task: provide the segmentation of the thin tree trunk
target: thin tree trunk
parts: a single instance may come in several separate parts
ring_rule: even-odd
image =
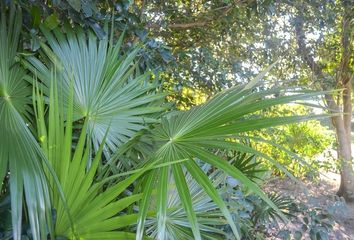
[[[351,144],[351,138],[350,134],[351,132],[346,129],[344,119],[340,118],[334,121],[335,131],[336,129],[337,143],[337,147],[338,157],[340,161],[341,171],[341,180],[340,187],[337,193],[339,196],[343,196],[347,201],[354,202],[354,177],[352,165]]]
[[[338,141],[341,142],[338,153],[341,160],[341,182],[338,194],[348,200],[354,202],[354,176],[352,164],[352,155],[351,146],[352,142],[351,133],[352,107],[352,101],[351,97],[352,91],[352,76],[350,66],[350,59],[352,54],[351,39],[351,35],[352,33],[350,23],[352,19],[351,5],[350,1],[344,0],[342,2],[344,10],[344,14],[342,22],[342,30],[341,43],[343,48],[340,66],[339,65],[339,70],[337,82],[340,83],[343,88],[342,96],[343,108],[343,114],[342,123],[337,128]]]

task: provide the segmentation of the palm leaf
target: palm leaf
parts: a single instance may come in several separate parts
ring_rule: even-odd
[[[263,202],[260,202],[262,203],[256,205],[256,207],[254,211],[253,221],[257,224],[258,223],[269,223],[274,222],[279,219],[280,221],[282,217],[280,217],[278,212],[271,208],[269,208],[269,206]],[[290,197],[278,195],[274,193],[270,193],[269,197],[274,204],[278,207],[283,214],[289,217],[293,217],[296,215],[294,215],[298,210],[296,209],[296,205],[293,199],[289,198]]]
[[[192,202],[192,206],[199,224],[199,228],[201,232],[202,239],[224,239],[225,237],[224,232],[216,227],[226,224],[223,214],[218,208],[218,204],[214,203],[219,200],[225,207],[224,211],[228,211],[226,206],[219,196],[221,194],[216,189],[224,177],[220,174],[215,174],[207,175],[204,173],[208,171],[208,165],[203,165],[201,170],[194,161],[186,161],[188,168],[188,172],[184,170],[186,185],[187,183],[187,190],[190,194]],[[156,217],[150,215],[145,224],[146,231],[148,235],[156,239],[177,239],[181,238],[186,239],[195,239],[193,233],[190,229],[190,225],[187,217],[188,213],[184,210],[181,198],[180,198],[173,179],[171,178],[166,180],[167,184],[166,200],[167,208],[163,215],[158,211]],[[153,194],[150,202],[151,208],[161,206],[160,199],[159,187]],[[210,184],[206,187],[200,187],[204,184]],[[213,194],[206,193],[204,189],[206,189]],[[214,183],[210,183],[209,178]],[[213,199],[219,199],[214,202]],[[189,174],[193,172],[193,176]],[[163,222],[163,226],[161,226],[161,222]],[[212,198],[209,197],[210,194]]]
[[[1,2],[0,39],[0,133],[1,137],[0,141],[0,181],[2,182],[8,168],[10,175],[10,184],[13,236],[14,240],[21,239],[21,233],[23,196],[23,192],[25,193],[28,216],[32,234],[34,239],[47,239],[48,229],[52,232],[51,219],[51,206],[48,192],[47,183],[41,164],[41,159],[43,155],[38,144],[29,129],[30,120],[28,119],[30,111],[29,104],[30,102],[31,88],[25,79],[25,72],[16,61],[16,55],[19,43],[20,30],[22,26],[22,17],[21,10],[13,5],[7,6]],[[4,13],[8,9],[8,14]]]
[[[290,95],[286,95],[284,89],[273,89],[265,91],[257,91],[256,83],[252,81],[251,85],[240,86],[229,89],[217,95],[207,103],[185,112],[174,112],[162,119],[161,124],[156,126],[152,133],[154,139],[159,145],[155,158],[150,161],[167,162],[188,158],[192,160],[174,165],[172,174],[183,206],[190,221],[190,227],[196,239],[200,239],[199,225],[191,207],[191,197],[188,192],[184,178],[182,167],[186,167],[188,171],[223,212],[231,227],[236,238],[241,238],[233,223],[225,206],[211,189],[212,183],[203,176],[190,161],[199,159],[226,172],[230,176],[238,180],[260,197],[284,219],[285,217],[276,206],[262,191],[258,186],[241,171],[223,159],[214,154],[214,149],[236,150],[247,153],[256,154],[252,151],[249,151],[249,147],[240,143],[233,143],[228,140],[234,135],[258,129],[306,120],[312,118],[308,116],[300,116],[269,118],[256,117],[252,114],[275,105],[313,97],[319,93],[304,93],[295,91]],[[147,184],[153,185],[144,187],[150,190],[153,186],[161,187],[166,178],[165,174],[155,175],[155,178]],[[146,216],[141,212],[138,229],[138,239],[141,235],[142,225]],[[165,212],[165,200],[161,200],[156,208],[160,211]],[[140,209],[148,209],[147,202],[141,202]],[[271,161],[267,156],[258,153],[258,156],[264,157]],[[274,165],[283,168],[275,160]],[[273,97],[278,92],[281,97]],[[152,191],[143,193],[149,195]],[[257,82],[264,74],[257,78]]]
[[[95,182],[95,175],[100,162],[104,146],[104,142],[108,133],[108,129],[89,167],[91,141],[88,141],[88,120],[86,120],[81,130],[80,136],[74,151],[71,150],[72,145],[73,117],[74,106],[73,101],[73,87],[69,92],[67,108],[60,107],[58,89],[56,86],[56,79],[54,78],[50,87],[49,104],[49,111],[43,111],[46,107],[44,98],[37,86],[34,96],[34,103],[37,122],[38,128],[38,134],[41,140],[41,145],[58,177],[65,197],[65,203],[60,197],[60,193],[57,188],[52,188],[51,195],[53,199],[53,206],[56,210],[55,229],[55,235],[62,236],[71,239],[79,238],[90,239],[96,239],[100,236],[104,239],[130,239],[136,236],[132,233],[126,232],[127,227],[136,223],[138,218],[137,214],[129,214],[124,210],[137,201],[141,199],[141,194],[135,194],[124,197],[119,197],[137,178],[150,168],[139,169],[138,171],[125,179],[109,187],[105,187],[105,181]],[[51,179],[50,174],[47,178]]]
[[[90,32],[85,33],[79,28],[72,29],[66,28],[64,33],[59,29],[50,31],[42,26],[42,31],[49,45],[42,44],[43,50],[50,61],[44,64],[34,57],[30,57],[24,65],[35,74],[43,84],[42,88],[45,95],[49,95],[51,72],[53,68],[58,76],[58,87],[62,92],[61,101],[66,108],[69,89],[72,81],[74,92],[74,120],[83,119],[88,119],[88,129],[96,151],[97,151],[109,126],[110,129],[106,139],[105,155],[109,159],[109,153],[115,150],[130,139],[148,123],[157,122],[152,115],[164,109],[157,104],[165,96],[161,94],[155,94],[155,85],[149,83],[149,73],[139,75],[136,66],[135,60],[139,51],[137,47],[122,56],[120,50],[123,39],[123,33],[116,45],[106,39],[98,40],[96,36]]]

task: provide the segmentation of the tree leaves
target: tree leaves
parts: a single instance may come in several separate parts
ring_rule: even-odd
[[[67,1],[70,5],[71,6],[78,12],[80,12],[81,8],[81,0],[67,0]]]

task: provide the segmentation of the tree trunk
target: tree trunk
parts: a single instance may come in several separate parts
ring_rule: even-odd
[[[336,81],[336,85],[343,90],[339,93],[338,102],[334,101],[334,95],[328,94],[325,95],[325,101],[330,112],[337,115],[332,118],[332,122],[335,129],[337,142],[337,154],[341,169],[341,182],[337,195],[344,197],[347,202],[354,202],[354,175],[352,161],[352,155],[351,146],[352,142],[351,133],[352,105],[351,97],[352,89],[352,75],[350,67],[350,60],[352,52],[351,40],[352,34],[350,23],[352,18],[351,5],[349,0],[343,0],[342,4],[344,11],[342,22],[341,42],[342,46],[342,54],[340,63],[338,69]],[[303,19],[301,15],[301,10],[296,20],[295,29],[297,39],[298,51],[303,60],[311,69],[314,75],[318,79],[324,79],[324,75],[322,71],[322,66],[315,61],[313,56],[307,46],[305,40]],[[328,90],[325,85],[321,85],[323,90]]]
[[[352,19],[351,5],[349,1],[345,0],[343,2],[344,14],[342,22],[342,26],[341,43],[343,48],[341,60],[337,77],[337,83],[340,83],[343,88],[342,96],[343,110],[343,114],[342,121],[339,123],[335,122],[338,139],[338,155],[341,161],[341,182],[338,194],[339,196],[343,196],[348,201],[354,202],[354,176],[352,162],[352,155],[351,146],[352,142],[351,133],[352,107],[351,95],[352,93],[352,75],[350,67],[350,59],[353,51],[352,50],[351,41],[352,33],[350,24]]]
[[[341,176],[341,180],[339,189],[337,193],[337,195],[344,197],[346,201],[350,202],[354,202],[354,177],[352,165],[351,147],[351,143],[346,140],[346,135],[347,135],[343,128],[337,126],[336,130],[338,141],[338,147],[337,149],[338,153],[338,157],[340,160],[341,170],[340,172]]]
[[[354,175],[352,163],[351,138],[351,117],[352,113],[351,92],[351,81],[346,83],[345,88],[341,94],[341,98],[343,103],[343,109],[335,102],[332,95],[326,95],[325,98],[329,111],[334,114],[342,114],[332,117],[332,123],[334,127],[336,135],[337,143],[337,156],[340,163],[340,168],[341,180],[339,189],[337,195],[344,197],[347,202],[354,202]]]
[[[337,119],[332,122],[335,128],[337,139],[337,154],[340,161],[341,172],[341,180],[340,187],[337,193],[338,195],[343,197],[350,202],[354,202],[354,177],[352,164],[351,141],[351,131],[345,127],[348,120],[344,118],[338,117],[334,117]],[[350,117],[352,112],[349,112]],[[344,101],[344,96],[343,99]],[[350,104],[351,106],[351,101]]]

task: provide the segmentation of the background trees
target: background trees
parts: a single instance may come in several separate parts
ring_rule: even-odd
[[[352,10],[353,6],[349,1],[341,1],[340,4],[325,5],[321,7],[327,7],[333,11],[337,10],[335,15],[335,20],[329,19],[324,14],[324,20],[320,20],[321,25],[321,31],[325,30],[329,33],[318,39],[318,42],[312,45],[308,45],[305,34],[311,22],[312,27],[313,17],[310,13],[306,19],[303,14],[305,12],[315,11],[308,6],[300,5],[295,6],[297,12],[295,20],[295,31],[297,42],[298,52],[304,62],[311,70],[313,74],[311,79],[318,87],[324,90],[340,89],[336,92],[331,94],[325,94],[325,103],[332,114],[341,114],[332,117],[332,123],[336,133],[337,141],[337,151],[338,159],[341,163],[341,184],[337,194],[344,197],[349,201],[353,201],[354,181],[351,146],[352,142],[352,101],[353,57],[353,14]],[[320,13],[322,9],[317,9]],[[319,44],[325,45],[325,48]]]
[[[325,94],[323,102],[329,113],[336,114],[332,118],[332,125],[336,132],[338,160],[341,164],[341,186],[337,194],[345,197],[348,201],[352,201],[353,185],[354,181],[352,168],[351,137],[353,58],[353,4],[349,1],[307,1],[303,2],[291,1],[260,1],[240,2],[236,1],[224,2],[212,1],[212,3],[206,2],[165,3],[159,8],[150,7],[153,10],[158,8],[155,24],[147,23],[147,27],[152,27],[151,33],[160,35],[169,46],[176,46],[172,51],[179,64],[178,75],[171,72],[169,76],[179,83],[182,75],[184,79],[189,79],[192,83],[184,83],[188,86],[206,88],[212,91],[248,78],[254,75],[255,71],[265,64],[279,60],[276,70],[270,72],[269,79],[275,85],[295,86],[307,89],[315,89],[329,91],[339,89],[334,92]],[[218,80],[208,77],[208,73],[212,74]],[[151,14],[150,21],[154,21],[155,14]],[[202,82],[197,76],[204,76]]]

